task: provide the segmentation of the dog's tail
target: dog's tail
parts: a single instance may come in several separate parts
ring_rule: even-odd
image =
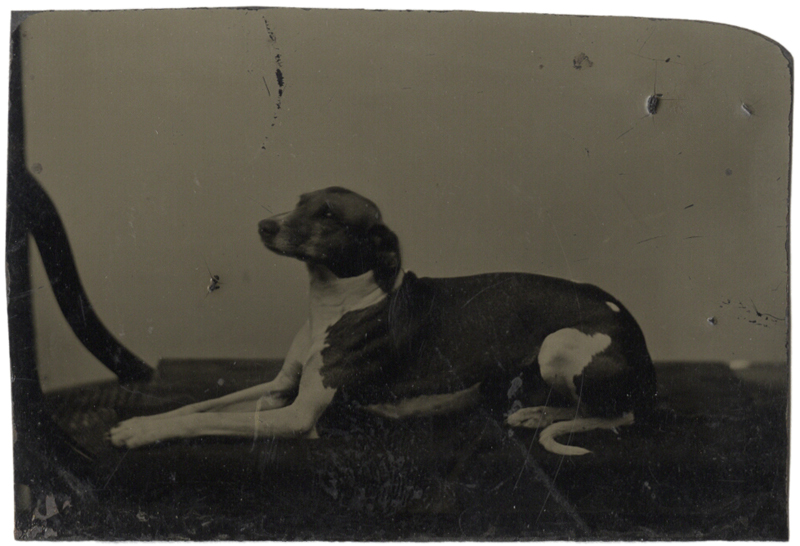
[[[556,454],[573,456],[591,453],[591,451],[579,447],[561,444],[556,441],[556,437],[568,434],[585,432],[597,429],[613,429],[620,426],[632,425],[634,421],[634,413],[626,413],[622,417],[610,419],[606,418],[577,418],[573,420],[554,422],[539,433],[539,443],[548,451]]]

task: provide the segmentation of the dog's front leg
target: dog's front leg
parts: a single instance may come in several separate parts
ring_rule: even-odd
[[[169,439],[208,436],[244,437],[257,438],[314,438],[316,419],[320,413],[312,408],[301,407],[294,405],[278,409],[258,412],[234,413],[207,412],[169,418],[136,418],[123,422],[111,431],[111,442],[118,447],[136,448]]]
[[[320,371],[322,364],[321,354],[316,353],[305,365],[299,385],[299,392],[293,403],[284,407],[264,411],[233,413],[212,411],[195,413],[173,417],[143,417],[131,419],[121,423],[111,431],[111,441],[115,446],[133,448],[172,438],[181,438],[205,436],[251,437],[280,437],[284,438],[313,437],[317,420],[333,399],[337,389],[324,386]]]

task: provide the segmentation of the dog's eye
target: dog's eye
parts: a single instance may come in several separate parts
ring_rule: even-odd
[[[331,218],[335,218],[335,214],[334,213],[330,207],[327,206],[320,210],[320,211],[319,215],[324,218],[331,219]]]

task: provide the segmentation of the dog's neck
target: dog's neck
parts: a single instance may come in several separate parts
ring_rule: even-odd
[[[317,306],[332,307],[341,307],[346,311],[371,305],[381,299],[385,294],[376,283],[372,271],[353,277],[339,278],[325,268],[309,268],[310,284],[310,300],[312,308]]]
[[[338,277],[325,267],[317,266],[309,266],[310,287],[309,292],[311,321],[318,324],[323,323],[332,324],[347,312],[366,308],[379,302],[385,298],[386,294],[376,282],[372,271],[357,276],[342,278]],[[401,272],[394,287],[398,287],[402,280]]]
[[[355,277],[341,278],[336,276],[326,268],[318,266],[309,266],[310,285],[309,294],[309,323],[312,345],[325,342],[328,328],[335,323],[347,312],[366,308],[379,302],[387,295],[377,284],[371,271]]]

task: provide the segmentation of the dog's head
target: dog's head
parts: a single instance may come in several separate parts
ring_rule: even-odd
[[[302,195],[294,210],[259,222],[259,233],[265,246],[274,252],[301,260],[311,265],[324,266],[339,278],[356,276],[373,270],[377,284],[386,292],[391,291],[401,266],[399,244],[396,235],[382,222],[380,211],[373,202],[347,189],[336,187],[332,187]]]

